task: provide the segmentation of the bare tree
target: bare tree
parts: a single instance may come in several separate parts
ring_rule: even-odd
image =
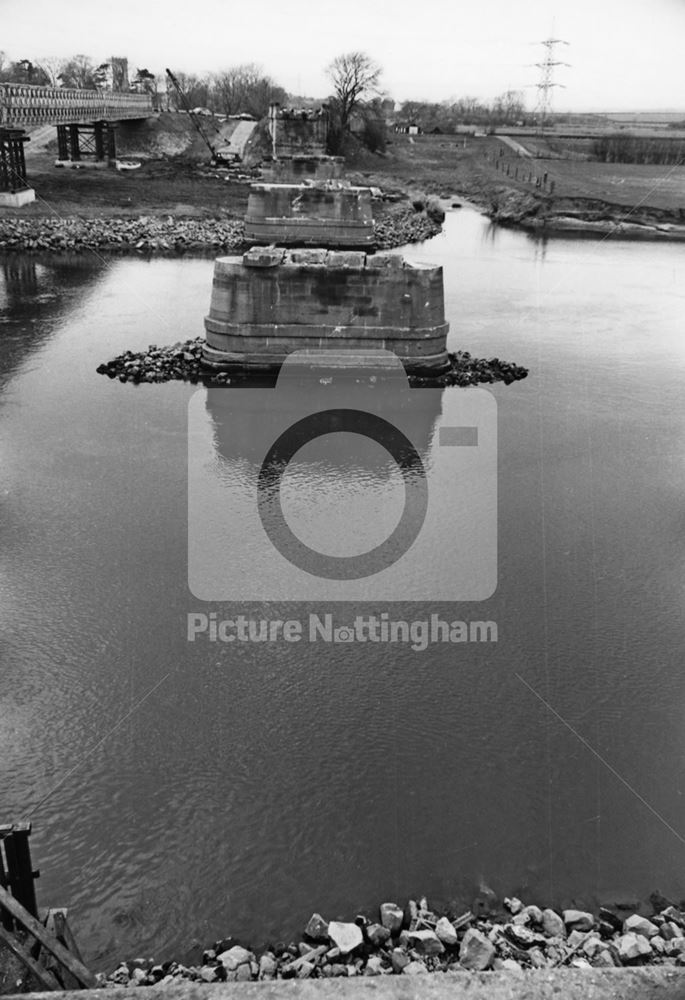
[[[64,86],[69,88],[84,89],[95,89],[94,72],[95,68],[90,57],[79,53],[67,61],[60,75]]]
[[[328,66],[326,71],[332,81],[341,130],[346,132],[353,111],[363,97],[380,93],[378,84],[382,71],[381,67],[366,54],[356,51],[339,56]]]
[[[55,87],[60,86],[62,82],[60,78],[65,66],[65,60],[61,58],[48,56],[38,60],[38,64],[45,74],[50,85]]]
[[[212,82],[213,103],[217,109],[228,115],[246,112],[256,118],[263,118],[267,113],[269,104],[273,102],[283,103],[287,98],[286,92],[269,77],[265,75],[261,67],[251,63],[233,67],[214,76]]]

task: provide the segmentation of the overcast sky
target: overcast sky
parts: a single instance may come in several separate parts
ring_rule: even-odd
[[[508,89],[522,90],[527,106],[534,107],[539,71],[533,64],[543,58],[543,47],[533,44],[553,35],[570,42],[557,47],[556,57],[572,65],[555,69],[555,80],[566,86],[554,90],[554,107],[560,110],[685,109],[685,0],[470,0],[264,0],[182,0],[0,0],[0,46],[11,59],[87,54],[99,63],[114,55],[126,55],[133,71],[140,66],[162,74],[165,66],[197,74],[255,61],[287,91],[322,98],[330,91],[324,69],[338,53],[363,50],[383,66],[382,84],[395,100],[420,99],[436,101],[467,95],[489,100]]]

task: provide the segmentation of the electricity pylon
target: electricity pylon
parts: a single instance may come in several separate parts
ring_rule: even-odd
[[[553,88],[565,86],[562,84],[553,81],[554,70],[558,66],[568,66],[571,65],[555,58],[555,45],[570,45],[566,40],[550,37],[541,42],[546,51],[542,61],[534,64],[540,69],[540,80],[537,85],[538,96],[535,111],[539,131],[543,130],[551,110]]]

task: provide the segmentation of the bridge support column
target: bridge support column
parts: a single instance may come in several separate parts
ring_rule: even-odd
[[[21,129],[12,129],[0,128],[0,207],[19,207],[35,200],[35,192],[27,183],[23,143],[29,140]]]
[[[91,124],[67,124],[57,126],[58,158],[60,164],[77,163],[84,165],[102,165],[106,162],[112,163],[116,158],[116,148],[114,126],[106,121],[98,121]]]

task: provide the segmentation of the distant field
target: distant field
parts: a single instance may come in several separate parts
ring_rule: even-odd
[[[651,165],[623,164],[604,164],[587,162],[553,161],[549,176],[556,179],[558,184],[558,194],[573,197],[592,197],[623,205],[643,205],[658,208],[685,208],[685,166],[671,167]]]
[[[592,199],[630,208],[637,206],[675,212],[685,208],[685,166],[602,163],[578,158],[568,159],[520,156],[496,137],[468,138],[444,135],[415,137],[394,136],[384,164],[376,168],[379,183],[384,173],[436,193],[459,191],[477,198],[486,204],[492,193],[503,188],[538,194],[547,193],[526,180],[530,174],[541,177],[546,173],[555,183],[554,198]],[[517,136],[523,145],[544,154],[546,142]],[[583,146],[574,141],[571,151],[577,158]],[[557,154],[564,146],[557,140],[553,140]],[[511,174],[505,176],[507,164]]]

